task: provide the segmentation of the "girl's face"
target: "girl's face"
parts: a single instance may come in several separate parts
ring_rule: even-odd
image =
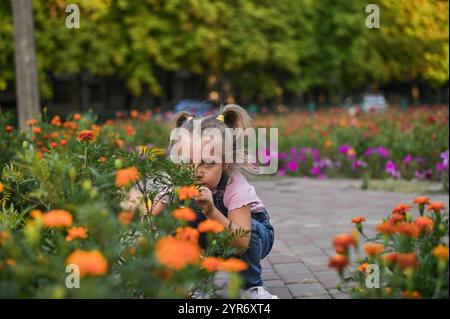
[[[211,190],[215,190],[219,182],[224,169],[225,169],[227,164],[222,163],[222,161],[218,163],[214,157],[214,147],[209,154],[202,156],[201,163],[193,163],[193,146],[191,142],[191,151],[190,158],[183,159],[183,162],[188,165],[192,165],[196,170],[196,177],[195,175],[196,182],[202,186],[204,186]],[[202,139],[202,155],[205,147],[209,142]]]

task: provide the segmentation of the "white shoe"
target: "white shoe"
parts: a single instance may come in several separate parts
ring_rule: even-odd
[[[258,287],[253,287],[249,289],[246,290],[245,293],[250,299],[278,299],[278,296],[270,294],[266,289],[265,287],[261,286],[256,286]]]

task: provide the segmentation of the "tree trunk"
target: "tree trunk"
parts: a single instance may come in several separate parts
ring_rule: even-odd
[[[34,35],[34,24],[32,4],[32,0],[11,0],[14,23],[15,62],[16,76],[16,93],[18,120],[20,130],[26,129],[26,120],[38,117],[40,110],[40,99],[38,86],[38,82]]]

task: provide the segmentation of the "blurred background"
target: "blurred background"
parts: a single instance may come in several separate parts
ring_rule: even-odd
[[[101,118],[110,118],[118,111],[151,109],[155,113],[174,112],[188,107],[199,113],[211,112],[222,103],[238,103],[253,113],[282,113],[294,108],[314,112],[320,108],[343,107],[352,112],[367,111],[395,106],[405,109],[413,106],[448,105],[449,56],[448,1],[436,0],[379,0],[375,1],[351,0],[257,0],[143,0],[139,1],[111,0],[68,1],[60,0],[33,0],[30,14],[18,9],[17,17],[34,21],[33,34],[40,108],[47,107],[49,113],[63,115],[92,109]],[[12,3],[21,1],[0,0],[0,106],[2,112],[16,110],[14,23]],[[378,4],[380,12],[380,27],[369,29],[366,25],[368,3]],[[80,12],[80,28],[67,28],[65,19],[72,13],[65,10],[70,3],[78,5]]]

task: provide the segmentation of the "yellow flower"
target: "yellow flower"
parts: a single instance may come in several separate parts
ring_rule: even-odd
[[[441,245],[439,245],[433,249],[433,254],[437,259],[447,261],[449,260],[449,249],[447,246]]]

